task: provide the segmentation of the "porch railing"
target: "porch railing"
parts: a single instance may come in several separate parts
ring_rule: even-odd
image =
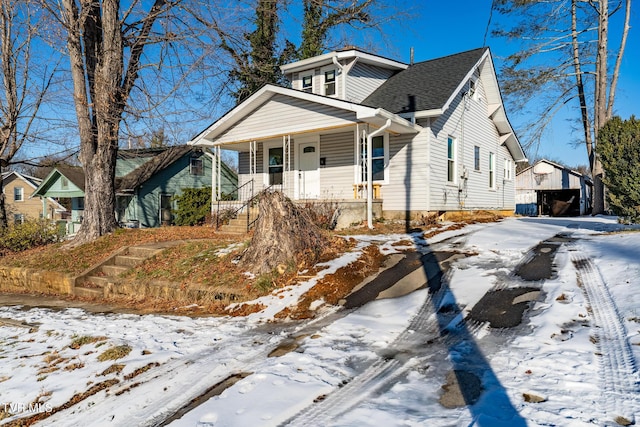
[[[219,229],[223,222],[229,219],[236,218],[248,205],[248,201],[253,199],[254,195],[254,179],[248,181],[240,186],[234,186],[234,189],[224,197],[224,200],[217,200],[216,225],[216,229]],[[246,208],[247,214],[247,220],[249,220],[250,210]]]

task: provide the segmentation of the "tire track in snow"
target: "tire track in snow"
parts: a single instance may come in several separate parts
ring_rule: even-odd
[[[439,324],[434,307],[439,307],[442,299],[445,295],[444,289],[450,277],[442,278],[442,288],[432,294],[428,294],[418,311],[413,317],[407,327],[390,343],[381,359],[375,362],[345,385],[333,391],[323,399],[307,407],[281,424],[283,426],[297,426],[306,427],[310,425],[329,425],[331,421],[359,404],[378,391],[386,387],[414,366],[417,360],[411,361],[412,357],[429,356],[434,352],[438,352],[442,345],[437,345],[438,341],[442,342]],[[413,354],[420,344],[436,345],[428,350],[428,355],[419,355]],[[444,276],[450,276],[448,271]]]
[[[574,245],[569,246],[572,262],[576,269],[578,281],[589,304],[593,320],[593,331],[594,339],[597,350],[599,375],[602,386],[600,404],[604,413],[612,418],[623,417],[634,423],[634,415],[640,412],[640,377],[630,344],[627,338],[627,332],[611,294],[597,267],[590,258],[578,252]]]

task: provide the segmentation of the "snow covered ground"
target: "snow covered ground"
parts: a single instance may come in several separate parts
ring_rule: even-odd
[[[269,308],[244,318],[198,318],[121,314],[91,314],[77,309],[57,310],[0,306],[0,426],[26,416],[47,415],[38,425],[73,426],[261,426],[290,425],[319,426],[595,426],[640,422],[640,291],[640,232],[609,233],[624,228],[611,217],[582,218],[516,218],[447,231],[424,241],[415,235],[357,236],[357,249],[328,264],[318,277],[261,300]],[[293,303],[322,277],[355,260],[363,247],[375,241],[385,254],[405,249],[392,243],[412,241],[418,251],[460,251],[468,255],[451,261],[442,290],[434,294],[423,288],[402,297],[377,300],[350,312],[320,305],[320,316],[312,322],[279,324],[271,322],[274,314]],[[484,323],[463,321],[487,291],[523,286],[542,288],[519,327],[495,330]],[[527,283],[512,273],[536,244],[559,234],[566,238],[555,255],[553,278]],[[471,404],[447,408],[440,403],[449,371],[474,373],[481,382],[482,394],[463,398]],[[195,398],[236,373],[235,382],[219,394],[187,406]],[[131,349],[123,358],[103,360],[105,350],[118,347]],[[284,342],[297,346],[293,351],[271,358],[269,353]],[[444,310],[455,305],[460,311]]]

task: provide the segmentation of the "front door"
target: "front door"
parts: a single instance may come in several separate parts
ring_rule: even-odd
[[[319,159],[318,146],[317,142],[311,142],[307,143],[300,143],[298,147],[298,199],[315,199],[319,197],[320,184],[319,173]]]

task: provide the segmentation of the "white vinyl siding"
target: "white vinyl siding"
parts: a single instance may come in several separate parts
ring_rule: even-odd
[[[512,181],[505,181],[504,186],[501,177],[496,176],[496,184],[493,190],[489,188],[489,153],[494,152],[496,159],[496,165],[502,165],[505,159],[512,159],[507,148],[500,144],[500,137],[495,126],[489,117],[482,79],[478,79],[475,90],[478,95],[477,101],[458,95],[444,114],[431,122],[430,163],[431,168],[430,179],[430,210],[459,210],[466,209],[509,210],[515,208],[515,188]],[[454,185],[447,181],[447,142],[449,135],[457,139],[457,168],[458,184]],[[475,147],[479,147],[480,171],[475,170]],[[459,178],[466,173],[467,179]]]
[[[311,129],[343,126],[351,124],[355,121],[355,113],[299,99],[295,99],[282,95],[276,95],[270,100],[226,132],[216,142],[224,143],[265,139],[273,136],[300,133]]]
[[[393,71],[387,69],[357,62],[347,75],[346,90],[346,100],[353,102],[361,102],[393,75]]]
[[[325,164],[320,166],[320,181],[321,185],[320,198],[333,200],[340,199],[353,199],[354,169],[355,154],[354,131],[345,132],[326,134],[320,135],[320,158],[324,158]]]
[[[389,152],[388,183],[382,186],[383,211],[405,212],[410,211],[427,211],[429,207],[428,197],[430,190],[428,147],[428,128],[418,134],[400,135],[389,135]]]

